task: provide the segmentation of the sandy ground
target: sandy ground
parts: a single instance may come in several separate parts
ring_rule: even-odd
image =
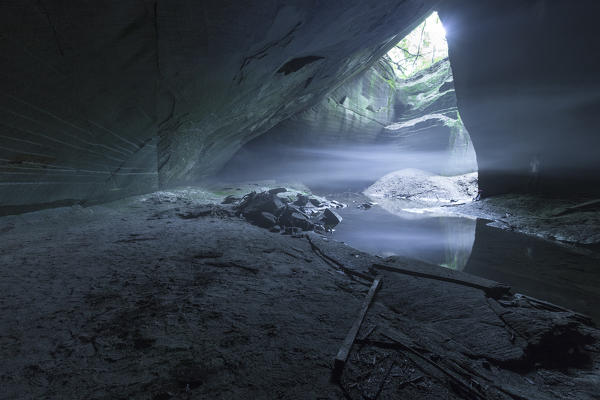
[[[458,284],[372,269],[374,263],[427,269],[436,267],[400,258],[383,260],[311,233],[311,240],[323,253],[317,253],[305,235],[286,236],[255,227],[233,215],[230,209],[214,205],[231,189],[216,193],[197,189],[158,193],[87,208],[73,207],[0,218],[0,397],[4,399],[371,399],[474,398],[497,399],[593,399],[600,388],[599,331],[577,314],[512,294],[490,299],[482,290]],[[333,360],[364,299],[371,283],[341,272],[338,264],[371,276],[379,272],[384,281],[368,313],[339,384],[330,381]]]

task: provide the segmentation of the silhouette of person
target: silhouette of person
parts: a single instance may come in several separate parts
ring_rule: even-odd
[[[529,164],[530,167],[529,171],[528,190],[531,192],[537,192],[539,188],[540,174],[540,158],[538,153],[536,153],[531,160]]]

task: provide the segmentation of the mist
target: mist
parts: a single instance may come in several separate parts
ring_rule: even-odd
[[[435,174],[442,173],[450,162],[448,151],[416,151],[403,146],[370,144],[366,145],[331,146],[318,148],[302,147],[294,147],[287,145],[277,145],[270,147],[249,146],[240,150],[221,172],[219,179],[234,181],[273,179],[283,181],[301,182],[312,188],[349,189],[363,189],[388,173],[407,168],[421,169]]]

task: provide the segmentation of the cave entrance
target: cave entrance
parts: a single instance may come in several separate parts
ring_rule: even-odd
[[[434,11],[418,26],[393,47],[386,55],[393,64],[398,76],[405,78],[409,78],[415,74],[429,67],[434,63],[448,58],[448,45],[446,39],[446,31],[436,11]]]
[[[373,111],[386,110],[388,122],[378,134],[376,151],[381,155],[385,165],[392,168],[362,192],[377,206],[370,214],[358,212],[350,208],[345,212],[346,224],[340,225],[334,236],[359,248],[386,256],[399,255],[419,259],[454,269],[463,269],[469,260],[475,239],[476,220],[457,216],[452,210],[456,206],[473,201],[478,195],[476,155],[469,134],[462,121],[458,110],[444,29],[438,13],[434,12],[383,56],[375,67],[379,77],[387,82],[394,96],[381,96],[386,90],[373,90],[373,81],[364,93],[368,93],[369,108]],[[384,108],[384,101],[388,101],[388,110]]]
[[[365,191],[369,195],[386,200],[397,199],[404,201],[401,210],[420,212],[425,208],[446,203],[469,202],[477,196],[477,165],[475,153],[469,134],[462,121],[458,109],[444,28],[438,14],[434,11],[382,57],[382,63],[389,65],[389,84],[394,86],[394,99],[393,122],[386,125],[379,136],[379,141],[393,147],[397,147],[403,161],[402,167],[382,177]]]
[[[300,190],[310,191],[349,205],[340,212],[345,221],[336,227],[334,237],[362,250],[383,255],[402,255],[458,269],[465,265],[470,255],[475,235],[476,221],[447,215],[452,206],[472,201],[477,195],[477,166],[474,149],[458,110],[444,29],[435,11],[378,60],[352,80],[333,90],[319,103],[281,123],[265,134],[244,145],[223,171],[220,178],[240,181],[277,182],[287,187],[292,183],[301,185]]]

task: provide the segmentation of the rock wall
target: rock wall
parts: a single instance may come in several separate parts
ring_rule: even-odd
[[[200,180],[215,173],[244,144],[289,117],[318,104],[324,96],[368,68],[438,3],[434,0],[399,0],[330,2],[290,0],[252,2],[171,0],[105,0],[77,2],[62,0],[27,0],[0,2],[0,205],[6,209],[77,202],[92,202]],[[593,0],[527,0],[489,1],[445,0],[438,8],[446,26],[460,110],[478,152],[484,196],[514,190],[541,190],[591,194],[600,192],[597,122],[595,117],[600,109],[600,76],[597,72],[600,42],[596,39],[595,20],[600,4]],[[350,120],[363,123],[366,117],[355,115]]]
[[[600,147],[597,116],[600,111],[600,75],[598,71],[600,51],[597,29],[597,18],[600,13],[600,2],[593,0],[522,0],[488,1],[449,0],[439,4],[438,11],[446,29],[459,107],[477,152],[479,168],[479,183],[484,196],[517,191],[537,191],[564,196],[569,194],[596,196],[600,194],[600,159],[598,151]]]
[[[262,150],[279,145],[293,147],[310,147],[321,148],[334,145],[355,144],[374,144],[383,128],[393,122],[397,116],[401,115],[405,106],[396,89],[396,77],[390,64],[381,58],[365,71],[329,93],[317,104],[287,119],[253,141],[248,147]]]
[[[382,176],[395,170],[410,167],[424,169],[436,174],[455,175],[476,171],[477,167],[473,145],[458,113],[449,59],[438,62],[408,79],[399,78],[385,55],[366,71],[330,93],[318,104],[289,118],[243,147],[222,172],[223,177],[235,176],[239,179],[266,179],[270,178],[299,179],[310,185],[320,185],[325,173],[331,178],[329,184],[341,184],[340,178],[349,182],[355,176],[355,189],[365,184],[369,185]],[[341,170],[354,171],[345,174]]]
[[[0,138],[0,206],[44,205],[59,202],[84,202],[123,196],[199,180],[214,173],[240,146],[291,115],[318,102],[323,95],[370,66],[429,10],[436,1],[423,0],[366,2],[357,0],[339,2],[269,0],[256,2],[169,0],[148,1],[140,0],[77,2],[62,0],[27,0],[0,2]]]
[[[350,143],[373,143],[383,128],[394,120],[396,116],[402,112],[403,105],[397,95],[395,84],[396,79],[393,69],[384,59],[379,59],[375,64],[363,73],[330,93],[318,104],[285,120],[259,139],[263,145],[273,141],[290,145],[321,146]]]
[[[384,127],[392,122],[397,114],[401,113],[404,106],[399,97],[395,85],[396,77],[390,64],[380,57],[372,66],[329,93],[317,104],[287,119],[245,145],[239,150],[218,174],[218,179],[237,181],[275,179],[290,182],[302,182],[314,189],[345,190],[352,185],[370,185],[379,175],[363,174],[374,165],[360,165],[367,152],[377,153],[371,149]],[[361,166],[365,167],[360,177],[355,172]]]
[[[475,152],[469,134],[463,124],[458,111],[451,66],[448,59],[444,59],[419,72],[408,79],[396,81],[396,93],[402,106],[403,112],[396,116],[393,123],[386,126],[378,135],[378,142],[397,147],[399,153],[421,153],[429,162],[413,165],[437,174],[456,175],[477,171]]]

